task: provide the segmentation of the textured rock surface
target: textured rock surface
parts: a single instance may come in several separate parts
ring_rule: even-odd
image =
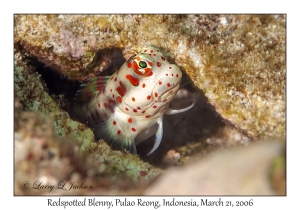
[[[39,116],[33,112],[21,111],[19,108],[20,103],[16,99],[15,122],[15,144],[15,155],[14,159],[15,163],[15,168],[14,172],[15,178],[15,187],[14,191],[15,195],[109,195],[140,194],[142,189],[145,188],[146,184],[162,172],[161,170],[141,161],[137,156],[129,154],[124,154],[118,151],[112,151],[108,145],[103,141],[89,145],[84,152],[78,152],[83,145],[71,137],[58,137],[53,134],[52,121],[48,118]],[[69,190],[72,182],[79,186],[82,184],[88,188]],[[66,182],[65,186],[59,185],[60,181]],[[55,186],[50,190],[49,186]],[[67,189],[68,190],[59,189],[59,187]]]
[[[68,114],[60,108],[56,102],[50,97],[46,90],[39,74],[34,71],[34,67],[29,66],[25,58],[19,53],[15,53],[14,87],[15,95],[20,101],[20,108],[24,110],[36,111],[45,116],[53,120],[52,124],[54,128],[56,134],[60,136],[66,136],[70,135],[76,139],[81,143],[82,149],[90,145],[90,144],[94,139],[94,135],[92,131],[84,125],[80,123],[69,118]]]
[[[216,153],[212,153],[208,156],[200,160],[195,161],[180,168],[176,168],[170,169],[165,173],[152,185],[143,193],[146,195],[268,195],[285,194],[285,178],[281,175],[285,175],[285,165],[278,163],[280,169],[278,169],[281,179],[269,179],[274,163],[280,161],[276,159],[284,159],[282,142],[270,142],[257,143],[245,148],[236,149],[235,151],[230,150]],[[276,180],[276,187],[272,184]]]
[[[66,76],[75,79],[82,79],[89,75],[99,72],[108,62],[96,56],[99,50],[110,48],[122,49],[125,55],[129,50],[137,50],[141,45],[152,44],[165,49],[167,53],[176,64],[186,71],[196,86],[204,91],[210,102],[223,117],[245,133],[253,137],[263,138],[269,136],[285,137],[285,75],[286,71],[285,48],[285,34],[286,20],[284,15],[184,15],[99,15],[95,16],[83,15],[15,15],[15,43],[21,46],[27,53]]]

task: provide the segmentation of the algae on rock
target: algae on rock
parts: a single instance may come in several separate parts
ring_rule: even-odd
[[[36,111],[42,115],[52,119],[53,123],[52,124],[54,128],[56,134],[60,136],[71,136],[78,140],[81,144],[81,149],[84,150],[94,140],[94,136],[92,131],[84,125],[76,121],[70,119],[68,115],[65,111],[61,110],[55,101],[50,97],[45,88],[41,80],[41,76],[36,72],[35,73],[33,67],[28,66],[27,62],[22,57],[21,53],[15,53],[14,86],[15,96],[20,99],[21,107],[23,110]]]

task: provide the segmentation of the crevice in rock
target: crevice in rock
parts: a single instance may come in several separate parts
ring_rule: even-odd
[[[145,155],[152,149],[154,137],[153,137],[137,146],[138,155],[144,160],[156,166],[164,168],[165,166],[162,162],[163,158],[169,150],[175,150],[178,148],[187,146],[187,147],[200,142],[205,142],[206,139],[215,135],[225,125],[222,119],[209,102],[202,92],[195,88],[187,75],[183,72],[183,78],[181,82],[181,86],[182,88],[170,105],[174,109],[180,109],[188,106],[194,102],[195,106],[190,110],[181,114],[171,115],[165,115],[163,127],[164,130],[163,139],[160,146],[154,153],[149,156]],[[71,80],[63,76],[35,59],[31,59],[30,65],[36,66],[36,71],[40,74],[50,96],[58,103],[61,108],[69,113],[72,119],[71,111],[70,112],[75,94],[83,80]],[[93,66],[96,75],[111,75],[120,68],[125,61],[120,50],[109,49],[98,52],[93,62],[98,64]],[[203,143],[203,150],[207,145]]]

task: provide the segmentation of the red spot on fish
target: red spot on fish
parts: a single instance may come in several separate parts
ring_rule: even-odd
[[[157,66],[160,67],[161,65],[161,63],[159,62],[157,62]]]
[[[118,136],[121,132],[119,129],[117,132]]]
[[[162,102],[166,102],[168,100],[166,99]]]
[[[139,110],[142,108],[138,107],[136,108]]]
[[[152,76],[153,74],[153,72],[151,70],[147,76]]]
[[[152,54],[155,56],[156,56],[156,54]]]
[[[117,81],[117,78],[115,78],[114,81]]]
[[[129,63],[127,63],[127,67],[130,68],[132,67],[132,65],[129,61]]]
[[[113,124],[116,125],[116,121],[113,121]]]
[[[104,104],[104,107],[107,108],[108,108],[108,106],[105,102]]]
[[[169,82],[167,85],[169,88],[171,86]]]
[[[144,117],[149,118],[152,117],[150,116],[152,115],[148,115]]]
[[[147,50],[144,50],[144,52],[147,52]]]
[[[145,171],[140,171],[140,175],[142,176],[146,176],[147,174],[147,172]]]
[[[150,50],[150,53],[153,53],[153,50]]]
[[[116,101],[112,99],[109,99],[109,103],[116,104]]]
[[[158,97],[158,93],[155,93],[155,97]]]
[[[154,109],[158,107],[156,106],[155,104],[153,107]]]
[[[146,110],[142,111],[143,115],[146,111],[144,111]]]
[[[122,98],[118,96],[117,99],[119,103],[122,103]]]
[[[170,69],[172,69],[171,65],[169,68]]]
[[[137,112],[136,108],[135,110],[134,108],[133,112]]]
[[[114,99],[114,94],[112,96]]]
[[[127,108],[124,109],[127,111],[129,111],[129,109]]]
[[[130,123],[132,123],[132,118],[129,118],[128,121]]]
[[[176,74],[176,77],[178,77],[178,74]]]
[[[168,74],[165,75],[168,76]]]
[[[135,101],[135,99],[136,98],[132,97],[132,101]]]
[[[159,81],[159,85],[162,85],[162,83],[163,82]]]
[[[165,57],[161,57],[162,60],[165,61]]]
[[[173,77],[173,74],[172,75]]]
[[[110,89],[110,92],[112,92],[112,89]]]
[[[100,103],[98,103],[98,107],[100,108]]]
[[[144,84],[141,86],[144,88],[147,86]]]
[[[172,91],[168,92],[171,94],[174,92]]]
[[[126,87],[121,83],[123,82],[120,82],[120,86],[116,88],[116,89],[119,94],[119,95],[124,96],[126,92]]]
[[[151,98],[150,94],[149,96],[148,94],[147,99],[150,100]]]
[[[138,86],[139,84],[139,79],[131,76],[132,75],[127,74],[126,77],[126,79],[128,79],[130,83],[134,86]]]
[[[135,132],[137,130],[135,128],[131,128],[133,129],[131,130]]]
[[[149,66],[152,66],[152,62],[148,62]]]

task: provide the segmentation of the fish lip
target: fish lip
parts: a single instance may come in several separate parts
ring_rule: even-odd
[[[178,80],[178,82],[172,87],[163,92],[159,97],[157,101],[156,99],[155,102],[160,102],[164,101],[164,100],[169,98],[170,97],[164,98],[162,101],[163,96],[169,92],[176,89],[178,90],[180,86],[180,80]],[[174,95],[175,94],[175,90],[174,93],[170,94],[170,96]]]

